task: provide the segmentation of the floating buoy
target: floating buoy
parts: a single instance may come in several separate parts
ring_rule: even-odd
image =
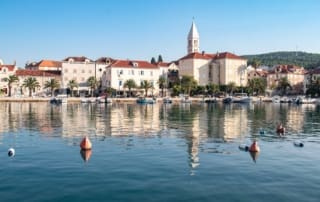
[[[300,141],[296,141],[295,140],[294,145],[298,147],[303,147],[305,145]]]
[[[282,134],[286,133],[285,132],[285,128],[281,125],[283,124],[279,124],[277,127],[277,131],[276,129],[277,133]]]
[[[242,144],[240,145],[239,146],[240,151],[241,150],[248,151],[249,150],[249,146],[245,145],[246,144]]]
[[[249,147],[249,151],[252,152],[259,152],[260,150],[259,146],[258,145],[257,141],[254,140],[251,146]]]
[[[15,154],[15,150],[13,148],[9,148],[8,151],[8,155],[9,157],[13,157]]]
[[[80,144],[80,148],[84,150],[89,150],[93,147],[92,146],[91,142],[87,136],[85,136],[82,140]]]

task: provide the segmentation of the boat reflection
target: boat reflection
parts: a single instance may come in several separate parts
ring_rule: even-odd
[[[92,150],[91,149],[89,150],[85,150],[81,149],[80,152],[80,154],[82,158],[85,162],[88,162],[92,154]]]

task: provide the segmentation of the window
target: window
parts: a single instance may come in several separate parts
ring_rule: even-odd
[[[81,79],[82,82],[86,80],[85,79],[83,76]]]
[[[77,70],[75,69],[74,68],[73,73],[77,73]]]
[[[89,70],[88,73],[91,74],[92,72],[92,70]]]
[[[153,76],[153,71],[150,71],[150,76]]]
[[[144,75],[144,71],[142,69],[140,72],[140,75]]]
[[[119,86],[122,86],[122,82],[123,81],[119,80]]]
[[[67,73],[68,73],[68,69],[65,69],[64,72]]]
[[[80,72],[85,73],[85,70],[84,69]]]
[[[131,70],[131,74],[134,75],[134,70]]]

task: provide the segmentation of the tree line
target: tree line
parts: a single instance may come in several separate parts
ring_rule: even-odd
[[[284,51],[282,52],[276,52],[263,54],[253,55],[243,55],[242,57],[248,59],[248,64],[249,64],[256,60],[256,61],[260,61],[260,65],[271,66],[271,67],[276,65],[285,64],[295,65],[303,67],[306,69],[313,69],[319,67],[320,67],[320,54],[314,53],[301,52],[289,51]]]

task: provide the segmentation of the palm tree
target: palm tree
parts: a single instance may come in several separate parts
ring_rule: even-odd
[[[130,97],[132,96],[132,91],[131,93],[132,88],[136,88],[137,86],[136,82],[134,81],[136,80],[130,79],[125,81],[124,86],[126,88],[128,88]]]
[[[22,85],[24,87],[28,88],[29,90],[29,97],[33,96],[32,95],[32,92],[36,89],[34,88],[40,87],[40,85],[38,81],[37,82],[36,78],[30,77],[26,79],[25,79]]]
[[[11,75],[7,78],[4,78],[4,81],[7,82],[8,82],[8,96],[11,97],[11,93],[12,85],[13,83],[19,81],[18,77],[15,75]]]
[[[164,88],[166,88],[166,78],[164,76],[160,76],[159,80],[158,81],[159,86],[162,92],[161,93],[163,98],[164,92]]]
[[[51,79],[47,81],[46,80],[44,87],[46,88],[50,88],[51,94],[52,97],[55,89],[60,87],[60,86],[59,82],[55,79]]]
[[[71,96],[73,97],[73,90],[74,88],[78,88],[79,85],[78,84],[76,80],[73,79],[69,81],[68,86],[70,88],[71,92]]]
[[[256,92],[258,95],[263,94],[264,94],[266,89],[267,83],[266,85],[266,80],[262,78],[254,78],[248,81],[248,83],[247,88],[248,86],[248,88],[252,93],[253,95]]]
[[[207,86],[206,84],[206,89],[208,94],[212,95],[217,93],[221,90],[219,90],[219,86],[216,84],[208,84]]]
[[[88,78],[87,83],[89,84],[91,91],[91,96],[93,96],[93,91],[94,93],[98,83],[95,77],[93,76],[92,76]]]
[[[253,66],[255,70],[261,65],[261,61],[255,58],[250,62],[252,66]]]
[[[236,85],[235,82],[229,82],[227,85],[227,91],[230,92],[231,96],[232,95],[234,90],[236,89]]]
[[[152,83],[146,80],[145,80],[141,82],[140,88],[141,88],[145,90],[145,96],[149,95],[148,94],[148,90],[153,87]]]
[[[278,85],[277,89],[278,88],[280,91],[281,89],[282,94],[285,95],[288,88],[291,88],[291,86],[289,82],[287,77],[284,77],[280,78]]]
[[[191,91],[191,90],[196,89],[197,85],[197,81],[191,76],[183,76],[181,80],[181,87],[184,92],[186,91],[189,96]]]

